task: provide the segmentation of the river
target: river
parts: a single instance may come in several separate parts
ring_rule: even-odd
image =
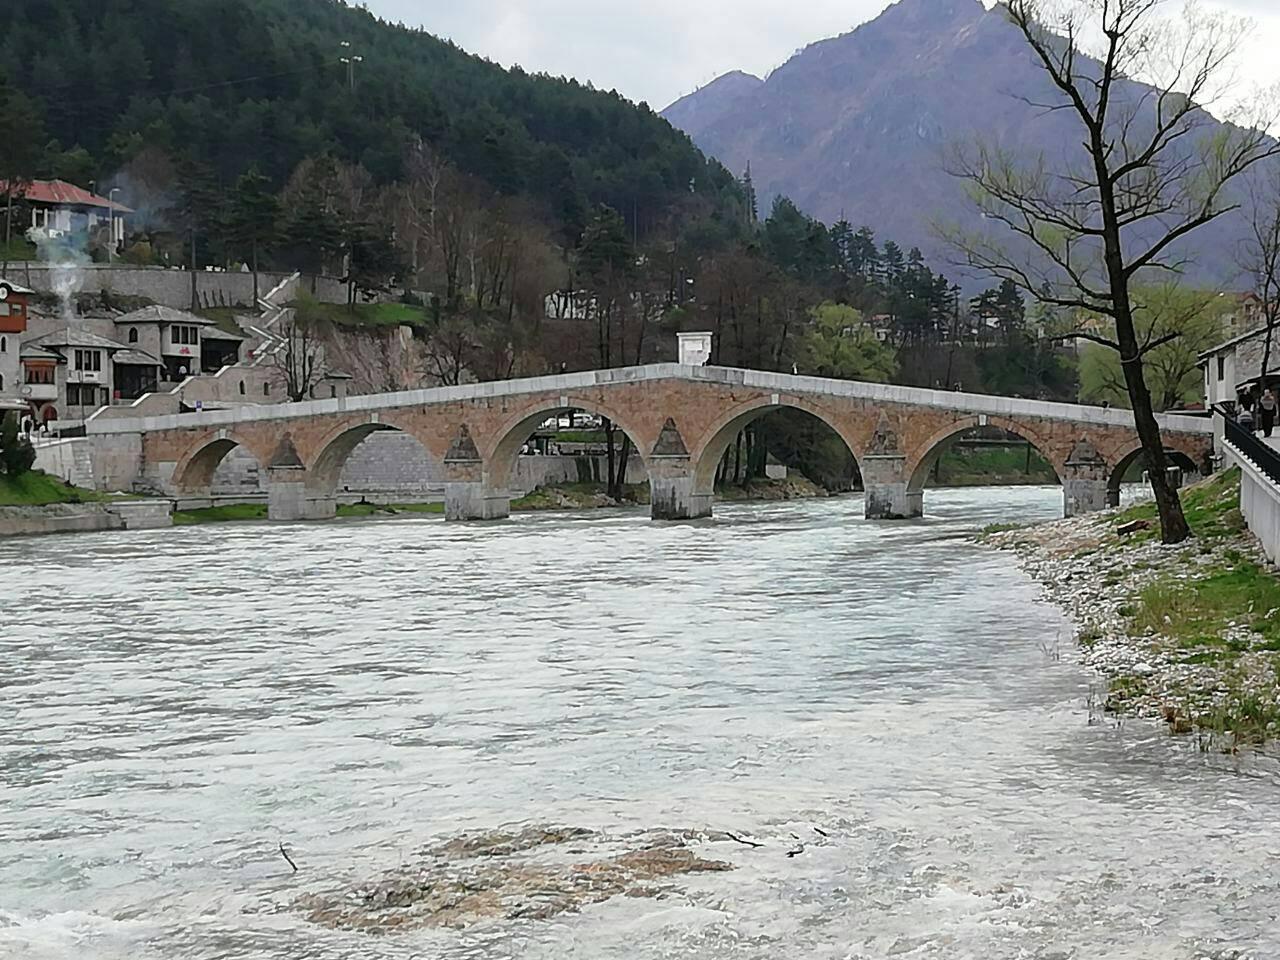
[[[250,524],[0,542],[0,956],[33,960],[500,958],[623,960],[656,958],[1077,960],[1280,956],[1280,806],[1274,774],[1261,762],[1204,755],[1142,723],[1088,722],[1095,681],[1071,663],[1069,627],[1007,556],[973,545],[966,536],[989,522],[1053,517],[1061,508],[1058,488],[929,491],[925,522],[868,524],[857,499],[718,506],[712,522],[655,526],[640,512],[520,516],[500,525],[457,525],[417,518],[288,525]],[[426,842],[512,823],[573,825],[620,836],[657,827],[736,832],[762,847],[721,839],[697,847],[735,870],[674,877],[664,897],[618,897],[543,920],[488,920],[460,929],[417,929],[377,936],[315,925],[292,908],[299,895],[356,882],[409,862]],[[300,869],[294,874],[278,852],[282,840]]]

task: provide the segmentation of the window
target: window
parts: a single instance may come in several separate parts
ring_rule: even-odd
[[[100,372],[102,368],[102,358],[101,351],[96,350],[76,349],[74,353],[75,369],[88,372]]]
[[[1225,356],[1219,355],[1217,358],[1217,380],[1220,382],[1225,379]]]
[[[131,344],[136,344],[139,340],[139,335],[136,327],[130,327],[128,334],[128,342]]]
[[[82,407],[99,406],[99,392],[101,388],[93,384],[81,384],[69,383],[67,387],[67,401],[69,405]]]
[[[245,381],[241,380],[239,383],[239,392],[241,395],[245,395],[246,389]]]
[[[0,353],[4,353],[7,352],[7,337],[0,337]]]
[[[3,374],[0,374],[0,391],[3,391],[5,387],[5,383],[4,379]]]
[[[10,316],[10,304],[7,302],[0,302],[0,316]]]
[[[54,384],[54,369],[50,366],[24,366],[25,382],[29,384]]]
[[[171,332],[171,342],[175,345],[195,345],[199,343],[198,334],[198,327],[175,325],[170,328]]]
[[[270,387],[269,383],[263,383],[263,396],[270,396]]]

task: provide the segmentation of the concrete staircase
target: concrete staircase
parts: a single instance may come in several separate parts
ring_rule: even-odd
[[[301,273],[295,272],[258,300],[257,306],[261,312],[257,323],[246,325],[247,329],[256,339],[250,342],[249,350],[253,353],[248,365],[257,366],[273,363],[286,344],[286,338],[280,334],[294,314],[294,310],[286,305],[296,290]]]

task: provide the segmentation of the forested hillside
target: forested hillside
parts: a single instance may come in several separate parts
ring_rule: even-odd
[[[592,205],[609,204],[641,232],[691,191],[721,208],[740,194],[731,176],[648,108],[571,81],[507,71],[426,33],[389,24],[339,0],[7,0],[0,61],[18,87],[37,101],[48,137],[57,142],[43,172],[102,181],[148,145],[191,156],[228,184],[252,165],[280,186],[304,158],[324,154],[364,167],[378,184],[402,179],[409,146],[420,137],[462,171],[482,179],[504,193],[529,196],[550,208],[569,234],[582,230]]]

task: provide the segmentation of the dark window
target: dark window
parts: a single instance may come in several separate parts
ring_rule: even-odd
[[[1225,379],[1225,357],[1221,355],[1217,357],[1217,380],[1220,382]]]
[[[270,396],[270,387],[269,383],[263,383],[263,396]]]
[[[245,383],[242,379],[239,383],[239,392],[242,396],[246,393],[246,387]]]
[[[139,339],[138,331],[136,327],[131,327],[128,334],[128,342],[131,344],[137,343]]]
[[[0,337],[0,353],[4,353],[7,352],[7,338],[3,337]]]

